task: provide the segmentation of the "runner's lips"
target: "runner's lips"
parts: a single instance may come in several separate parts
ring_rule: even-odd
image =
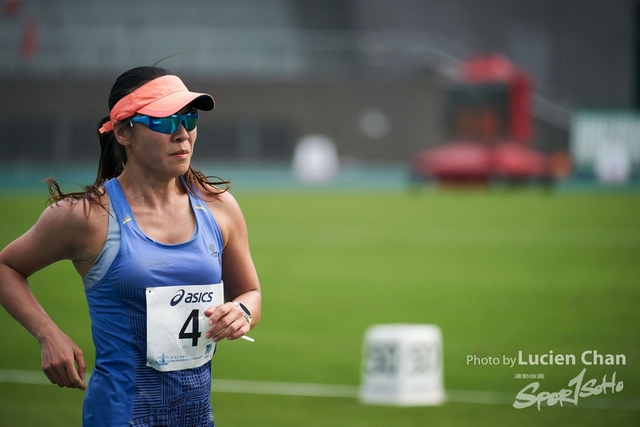
[[[173,156],[177,156],[188,155],[189,153],[189,151],[187,150],[180,150],[175,152],[174,152],[169,155]]]

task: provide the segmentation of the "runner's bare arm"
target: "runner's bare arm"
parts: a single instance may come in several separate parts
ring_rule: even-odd
[[[68,202],[60,202],[47,208],[33,227],[20,237],[11,243],[0,252],[0,304],[37,339],[41,347],[42,369],[51,382],[60,386],[85,389],[84,379],[85,363],[81,350],[67,335],[63,333],[47,314],[30,289],[27,278],[37,271],[60,260],[68,259],[73,260],[75,265],[83,267],[84,260],[90,261],[92,254],[89,250],[91,240],[100,240],[93,228],[98,224],[85,213],[81,202],[73,205]]]
[[[259,322],[261,315],[261,306],[262,302],[259,279],[251,256],[246,223],[240,207],[231,194],[223,193],[219,202],[214,203],[211,210],[215,213],[223,235],[224,240],[223,263],[222,267],[225,292],[225,300],[229,302],[221,306],[208,310],[205,314],[210,317],[211,328],[206,334],[212,336],[224,329],[215,339],[216,341],[225,338],[236,339],[245,334]],[[242,302],[251,312],[252,318],[251,325],[248,325],[241,309],[233,305],[233,301]]]

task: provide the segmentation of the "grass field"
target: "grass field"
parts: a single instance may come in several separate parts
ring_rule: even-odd
[[[436,407],[397,407],[364,405],[354,398],[288,396],[213,392],[212,398],[219,427],[267,426],[631,426],[640,424],[640,196],[636,193],[551,194],[535,191],[448,192],[427,191],[417,195],[399,192],[315,192],[236,193],[248,223],[253,256],[261,278],[264,299],[263,320],[251,334],[257,342],[222,342],[213,361],[213,377],[219,379],[359,385],[363,335],[369,325],[389,323],[425,323],[439,325],[443,332],[445,387],[449,390],[497,392],[513,397],[532,380],[515,378],[517,374],[545,374],[539,390],[558,391],[586,367],[586,379],[616,376],[616,381],[623,381],[624,389],[612,396],[584,397],[575,405],[518,409],[507,404],[449,403]],[[0,426],[79,426],[83,392],[42,385],[0,383]],[[60,263],[34,275],[30,284],[52,318],[81,345],[90,363],[93,359],[89,320],[81,282],[69,263]],[[0,369],[39,370],[39,346],[6,312],[0,311]],[[0,247],[27,230],[44,206],[45,195],[24,196],[0,196]],[[480,366],[467,363],[467,357],[516,357],[519,350],[527,354],[576,354],[576,366]],[[584,366],[579,357],[585,350],[626,355],[625,366]],[[597,402],[606,408],[594,409],[590,402]]]

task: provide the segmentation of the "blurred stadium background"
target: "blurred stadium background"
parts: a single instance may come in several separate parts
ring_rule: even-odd
[[[510,126],[504,115],[518,107],[531,121],[526,143],[543,154],[565,153],[582,175],[589,175],[595,156],[594,143],[573,132],[588,108],[587,123],[615,123],[603,132],[622,142],[633,165],[633,176],[637,176],[640,152],[625,139],[637,139],[638,70],[637,1],[574,0],[525,2],[501,0],[414,1],[354,0],[305,1],[273,0],[236,2],[195,0],[179,6],[167,1],[51,1],[3,0],[0,27],[0,121],[11,137],[0,141],[0,158],[4,167],[95,165],[94,124],[107,113],[106,95],[116,77],[131,66],[152,64],[173,54],[160,65],[184,76],[192,88],[212,92],[220,107],[205,121],[209,130],[202,133],[197,153],[198,161],[210,160],[221,164],[289,165],[298,140],[308,134],[324,134],[335,143],[343,166],[382,164],[405,166],[417,152],[444,144],[461,133],[450,106],[463,63],[476,55],[499,54],[525,73],[531,86],[530,96],[525,95],[519,107],[511,105],[504,88],[487,95],[477,90],[458,94],[471,103],[480,101],[496,110],[502,128]]]
[[[255,332],[256,346],[229,346],[229,352],[219,354],[213,377],[230,381],[213,394],[221,425],[493,425],[640,425],[640,336],[638,329],[640,222],[637,217],[640,167],[640,2],[633,0],[320,0],[194,0],[183,2],[160,0],[2,0],[0,15],[0,177],[0,247],[19,235],[36,220],[47,194],[41,180],[51,175],[67,185],[93,183],[98,157],[95,124],[108,113],[106,98],[116,77],[131,67],[157,63],[183,77],[190,89],[212,93],[217,109],[201,117],[194,164],[208,173],[230,179],[246,215],[265,294],[265,321]],[[445,382],[451,401],[438,408],[363,407],[355,401],[363,333],[371,323],[434,323],[443,327]],[[627,365],[616,369],[626,388],[620,400],[584,400],[585,409],[516,410],[509,405],[525,382],[506,369],[466,366],[465,356],[516,356],[515,351],[573,353],[590,350],[627,355]],[[82,397],[76,392],[38,385],[38,346],[4,312],[0,312],[0,425],[77,425]],[[33,277],[32,286],[49,312],[92,354],[80,281],[67,265]],[[556,367],[533,372],[547,374],[544,390],[560,390],[578,371]],[[279,382],[329,385],[318,388],[279,393]],[[473,185],[473,191],[451,192],[439,187],[449,183]],[[337,313],[352,313],[346,326]],[[612,370],[593,368],[600,378]],[[324,174],[304,176],[317,167]],[[328,320],[326,306],[337,307]],[[519,191],[503,190],[515,182]],[[379,194],[390,204],[381,208]]]

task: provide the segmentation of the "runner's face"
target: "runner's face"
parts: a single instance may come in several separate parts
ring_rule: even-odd
[[[143,124],[136,124],[131,128],[129,149],[127,151],[127,167],[140,167],[150,172],[154,171],[174,177],[184,174],[188,169],[193,151],[194,144],[197,136],[197,128],[188,132],[182,124],[173,134],[165,134],[153,131]],[[192,109],[190,107],[185,107],[177,113],[184,114]]]

